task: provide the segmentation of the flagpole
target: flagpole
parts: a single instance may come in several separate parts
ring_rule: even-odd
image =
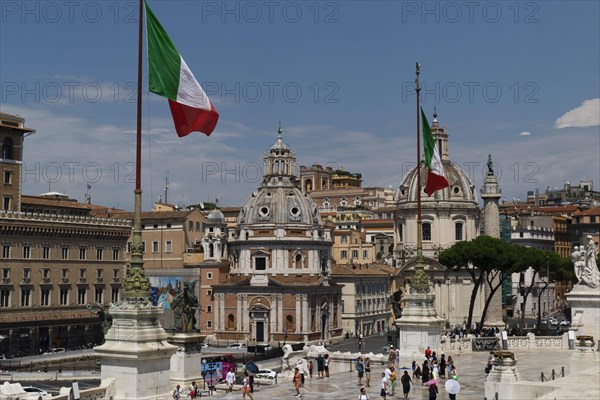
[[[420,139],[421,135],[420,130],[420,90],[421,92],[420,83],[420,64],[416,63],[416,75],[415,86],[416,96],[417,130],[417,184],[418,188],[417,193],[417,260],[422,262],[422,226],[421,203],[421,176],[420,165],[421,161],[420,156]]]
[[[136,169],[134,199],[134,214],[133,239],[130,264],[126,272],[126,276],[123,283],[123,294],[126,301],[137,302],[148,302],[150,294],[150,284],[148,279],[145,275],[143,267],[143,255],[141,225],[142,196],[141,183],[141,153],[142,131],[142,57],[143,35],[143,0],[139,0],[138,50],[137,83],[137,120],[136,143]]]
[[[422,247],[422,228],[421,205],[421,178],[420,139],[421,135],[420,118],[420,69],[421,65],[416,62],[416,74],[415,87],[416,95],[417,117],[417,166],[416,170],[417,176],[417,254],[415,268],[414,267],[415,272],[410,284],[410,293],[429,293],[429,280],[427,275],[424,271],[424,261]]]

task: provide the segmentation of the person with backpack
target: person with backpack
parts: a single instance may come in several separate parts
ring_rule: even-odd
[[[361,357],[359,357],[356,363],[356,367],[358,382],[359,385],[362,385],[362,380],[364,373],[364,365],[363,358]]]

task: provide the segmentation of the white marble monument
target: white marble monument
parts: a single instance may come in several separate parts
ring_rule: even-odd
[[[588,236],[588,244],[579,248],[576,246],[572,254],[572,259],[574,263],[575,272],[578,282],[566,296],[567,300],[571,306],[571,328],[578,335],[592,336],[597,342],[600,337],[600,272],[598,268],[596,260],[598,253],[597,247],[590,236]]]

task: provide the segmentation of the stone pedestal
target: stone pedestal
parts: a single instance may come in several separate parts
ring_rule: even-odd
[[[106,335],[104,344],[93,349],[100,356],[101,366],[101,379],[114,378],[116,388],[113,400],[162,400],[171,399],[170,372],[170,363],[172,355],[177,351],[177,347],[167,343],[167,335],[158,321],[163,309],[150,304],[130,303],[124,302],[119,304],[111,306],[109,311],[113,319],[112,326]]]
[[[171,383],[170,387],[173,388],[179,384],[183,388],[188,388],[192,381],[196,381],[197,386],[202,387],[201,363],[202,359],[201,348],[200,346],[205,336],[194,333],[180,333],[169,336],[168,341],[177,347],[177,351],[172,356],[170,362],[170,379]]]
[[[505,399],[520,398],[514,394],[520,392],[513,384],[522,380],[516,366],[517,362],[513,352],[505,351],[496,351],[491,361],[492,368],[485,382],[485,397],[492,400],[498,392],[498,399]]]
[[[397,347],[400,352],[400,362],[412,362],[412,360],[421,361],[424,356],[424,351],[428,347],[440,354],[440,335],[441,329],[445,321],[437,315],[436,311],[433,305],[435,297],[433,294],[415,293],[409,293],[406,298],[406,307],[403,309],[401,318],[396,320],[396,324],[399,330],[399,341]]]
[[[600,288],[592,288],[583,284],[576,284],[573,288],[571,292],[566,295],[566,298],[571,307],[571,327],[579,336],[583,335],[592,336],[597,342],[600,337]]]
[[[600,361],[594,340],[591,336],[577,336],[574,342],[575,349],[570,359],[570,372],[571,374],[588,369],[593,368],[599,369],[600,365]]]

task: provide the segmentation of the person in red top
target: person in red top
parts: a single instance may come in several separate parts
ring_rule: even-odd
[[[428,346],[426,350],[425,351],[425,356],[428,360],[430,359],[432,355],[432,351],[429,346]]]

